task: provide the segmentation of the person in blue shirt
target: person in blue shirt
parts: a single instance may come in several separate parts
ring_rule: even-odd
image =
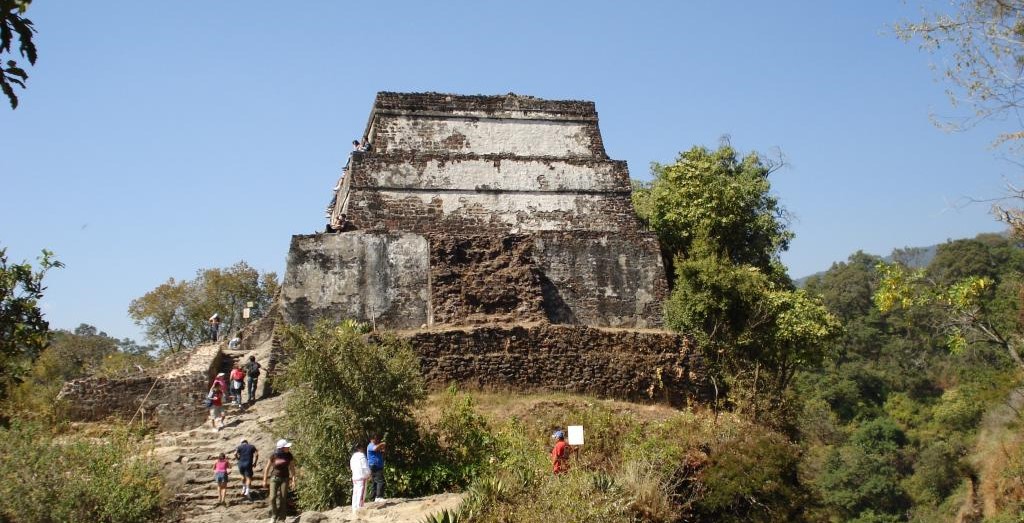
[[[374,434],[367,446],[367,458],[372,478],[371,493],[375,502],[381,502],[385,501],[384,494],[384,462],[383,453],[386,449],[386,445],[379,434]]]
[[[255,446],[248,443],[247,439],[242,438],[239,445],[236,449],[235,456],[240,474],[242,478],[242,494],[251,500],[251,485],[253,474],[253,470],[257,463],[259,458],[259,453]]]

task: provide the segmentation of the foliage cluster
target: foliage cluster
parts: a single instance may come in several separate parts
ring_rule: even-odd
[[[413,416],[413,408],[426,396],[417,358],[406,343],[388,335],[370,340],[358,324],[348,322],[335,326],[323,322],[310,331],[298,325],[283,329],[284,345],[289,358],[283,381],[290,392],[285,416],[277,430],[295,442],[293,450],[303,469],[303,481],[299,483],[298,492],[302,506],[321,508],[344,504],[351,491],[349,459],[356,443],[365,444],[375,432],[383,435],[388,445],[385,463],[390,492],[402,497],[434,493],[466,484],[482,470],[493,444],[487,424],[475,412],[469,398],[450,391],[436,428],[421,427]]]
[[[49,270],[62,267],[62,263],[56,260],[51,252],[44,250],[38,260],[39,269],[34,269],[30,263],[8,263],[5,247],[0,249],[0,400],[6,398],[11,388],[19,383],[30,368],[33,362],[48,344],[50,339],[49,324],[44,318],[39,303],[46,288],[43,284],[43,278]]]
[[[115,523],[152,522],[159,514],[162,480],[157,465],[146,457],[146,452],[139,437],[121,427],[99,437],[90,437],[66,435],[58,439],[43,424],[15,420],[8,428],[0,429],[0,444],[5,450],[6,467],[13,476],[0,484],[0,519],[17,522],[90,521]]]
[[[52,332],[52,340],[34,362],[22,381],[12,389],[4,410],[12,415],[56,421],[60,418],[60,406],[55,399],[64,382],[86,376],[111,377],[138,372],[138,368],[152,365],[151,346],[141,346],[129,338],[118,340],[90,325],[82,324],[73,331],[57,330]]]
[[[242,312],[247,302],[254,302],[253,318],[260,316],[268,310],[279,287],[276,274],[272,272],[262,273],[242,261],[228,268],[215,268],[198,270],[195,279],[178,281],[172,278],[130,303],[128,311],[131,318],[139,325],[144,327],[149,341],[161,343],[165,349],[173,351],[192,346],[208,338],[208,320],[215,312],[222,319],[221,332],[230,332],[242,326]]]
[[[799,369],[821,364],[830,339],[841,329],[838,320],[822,306],[818,299],[794,288],[778,257],[788,246],[793,234],[787,228],[785,212],[770,191],[769,176],[777,166],[755,153],[741,157],[727,142],[715,150],[697,147],[681,153],[674,164],[653,164],[653,183],[634,189],[634,205],[640,218],[658,234],[672,275],[672,292],[666,304],[665,321],[668,326],[695,337],[716,371],[725,377],[733,407],[751,407],[755,417],[784,409],[784,398],[793,378]]]
[[[983,332],[998,333],[1012,342],[1019,331],[1021,277],[1024,272],[1024,253],[1015,240],[987,233],[974,239],[952,241],[940,246],[928,266],[912,268],[902,263],[908,253],[896,253],[896,262],[884,263],[881,258],[859,252],[806,283],[806,292],[819,296],[846,327],[832,348],[834,356],[816,370],[800,375],[796,389],[803,402],[799,425],[804,454],[800,476],[817,493],[809,511],[816,518],[847,521],[929,521],[952,519],[977,473],[969,458],[984,412],[1005,401],[1020,380],[1020,371],[1005,343]]]
[[[709,414],[680,413],[664,421],[644,421],[629,413],[613,411],[600,405],[569,405],[539,413],[536,423],[514,418],[500,423],[495,433],[497,441],[494,464],[469,487],[467,500],[456,514],[458,521],[489,522],[519,522],[548,520],[621,522],[644,521],[783,521],[798,518],[803,494],[797,480],[799,449],[782,435],[727,414],[716,419]],[[549,427],[565,425],[568,419],[587,427],[587,444],[571,457],[570,471],[555,477],[551,472]]]
[[[24,88],[28,75],[15,59],[11,58],[13,45],[16,39],[18,44],[17,49],[21,57],[27,59],[30,64],[34,65],[37,58],[37,52],[33,38],[36,31],[32,22],[23,16],[32,0],[0,0],[0,89],[8,99],[12,109],[16,109],[18,105],[18,98],[13,86]]]

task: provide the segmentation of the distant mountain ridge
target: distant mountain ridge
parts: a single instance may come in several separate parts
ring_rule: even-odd
[[[884,262],[892,262],[898,257],[908,266],[915,269],[919,268],[923,268],[929,265],[936,255],[939,244],[934,244],[926,247],[907,247],[895,249],[888,255],[883,257]],[[829,270],[827,269],[793,280],[797,288],[803,288],[808,280],[813,277],[823,275]]]

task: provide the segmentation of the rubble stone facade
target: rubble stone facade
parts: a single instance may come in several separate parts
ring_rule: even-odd
[[[668,289],[658,241],[638,220],[631,204],[631,185],[626,163],[607,158],[592,101],[554,101],[522,96],[465,96],[431,93],[378,93],[364,136],[373,146],[367,151],[353,152],[331,202],[328,233],[293,236],[282,290],[281,309],[284,321],[312,326],[319,320],[355,319],[402,332],[420,355],[427,381],[441,385],[452,380],[479,386],[583,391],[626,398],[668,398],[672,403],[699,396],[701,366],[692,346],[673,334],[658,330]]]

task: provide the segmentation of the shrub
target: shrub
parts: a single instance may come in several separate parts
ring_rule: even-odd
[[[22,475],[0,483],[0,520],[21,522],[84,521],[127,523],[152,521],[158,515],[162,482],[157,465],[145,457],[144,449],[136,436],[120,428],[101,438],[66,436],[57,441],[41,424],[16,420],[9,429],[0,430],[0,444],[5,450],[6,468],[13,474]]]
[[[311,331],[297,325],[283,328],[285,350],[290,359],[282,381],[291,392],[287,401],[286,414],[276,430],[294,439],[293,451],[303,471],[303,481],[299,482],[298,493],[301,506],[318,509],[344,504],[351,493],[351,475],[349,464],[353,445],[365,443],[374,432],[385,434],[388,444],[387,465],[394,477],[411,468],[424,445],[411,409],[425,394],[417,357],[406,344],[393,337],[383,337],[372,344],[352,325],[335,326],[322,322]],[[415,488],[396,480],[392,486],[396,494],[405,495]]]

